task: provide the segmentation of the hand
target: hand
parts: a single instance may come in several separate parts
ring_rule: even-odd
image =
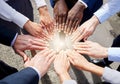
[[[28,35],[18,35],[18,36],[15,41],[13,48],[14,48],[15,52],[22,56],[25,62],[28,58],[28,56],[23,52],[26,50],[41,50],[45,49],[48,45],[46,42],[38,38]]]
[[[90,63],[85,59],[87,58],[83,58],[85,57],[80,54],[74,51],[68,50],[67,53],[69,60],[73,66],[74,66],[78,69],[83,70],[87,70],[88,67],[85,67]]]
[[[98,75],[98,76],[102,76],[104,71],[104,68],[98,66],[89,62],[85,59],[85,57],[80,54],[76,53],[78,52],[72,51],[67,51],[67,54],[71,63],[73,64],[73,67],[74,65],[77,69],[82,70],[88,71]]]
[[[97,43],[95,42],[88,41],[84,42],[79,42],[81,43],[77,42],[74,46],[74,49],[79,53],[83,54],[87,54],[89,56],[96,58],[106,58],[108,55],[108,49],[104,47],[103,47]]]
[[[66,33],[70,33],[70,34],[74,31],[76,30],[80,23],[82,19],[83,15],[83,14],[85,7],[83,4],[78,1],[68,13],[66,24],[67,25],[65,29]]]
[[[48,37],[46,33],[43,31],[45,31],[42,25],[36,23],[31,21],[28,21],[24,26],[25,29],[32,35],[36,37],[41,38],[48,39]]]
[[[98,18],[94,15],[93,17],[84,23],[73,33],[72,38],[71,38],[73,42],[76,42],[81,40],[84,39],[84,41],[88,39],[87,38],[91,35],[92,35],[95,30],[95,29],[99,23],[99,22]]]
[[[40,73],[41,77],[46,73],[54,59],[55,59],[55,55],[54,57],[55,52],[51,50],[45,49],[47,50],[44,50],[36,54],[31,60],[27,60],[24,65],[26,67],[36,67],[34,68],[38,69],[39,73]]]
[[[50,15],[48,11],[47,6],[43,6],[39,8],[40,18],[40,22],[46,29],[49,34],[51,34],[53,31],[54,25],[54,21]]]
[[[60,30],[63,30],[65,28],[65,24],[68,11],[68,8],[65,2],[65,0],[58,0],[55,5],[54,8],[54,17],[56,21],[56,28]]]
[[[54,61],[54,67],[56,72],[60,78],[62,83],[63,81],[71,79],[68,73],[68,71],[70,67],[70,65],[69,60],[68,60],[66,55],[65,52],[61,51],[60,54],[57,55]]]

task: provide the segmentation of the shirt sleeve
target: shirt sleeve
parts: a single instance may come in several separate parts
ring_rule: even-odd
[[[38,8],[46,5],[46,4],[45,0],[35,0],[37,7]]]
[[[84,1],[80,0],[79,1],[80,3],[81,1],[82,5],[83,3],[86,9],[88,7],[86,3]]]
[[[74,80],[65,80],[65,82],[64,80],[62,84],[76,84],[78,83]]]
[[[120,84],[120,72],[117,71],[109,68],[107,67],[105,67],[104,70],[102,78],[106,81],[112,84]]]
[[[24,25],[29,19],[22,14],[18,12],[10,6],[3,0],[1,0],[0,3],[0,18],[10,22],[14,22],[16,24],[21,28],[23,28]]]
[[[114,48],[108,48],[108,60],[113,61],[120,62],[120,48],[116,47],[112,47]]]
[[[96,15],[98,18],[100,22],[101,23],[108,19],[109,17],[120,11],[120,3],[119,5],[120,1],[120,0],[109,0],[109,2],[108,2],[104,5],[97,11],[93,14]]]

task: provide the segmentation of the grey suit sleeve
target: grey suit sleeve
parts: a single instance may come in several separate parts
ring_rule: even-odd
[[[66,80],[61,84],[76,84],[78,83],[74,80]]]
[[[120,84],[120,72],[117,71],[109,68],[107,67],[105,67],[104,71],[103,76],[102,76],[104,80],[112,84]]]
[[[37,72],[33,69],[29,67],[30,68],[26,68],[22,70],[19,72],[13,74],[9,76],[8,76],[5,78],[1,80],[0,79],[0,84],[38,84],[39,78]]]

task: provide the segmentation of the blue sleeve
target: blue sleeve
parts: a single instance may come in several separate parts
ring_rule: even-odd
[[[27,69],[24,69],[19,72],[13,74],[1,80],[0,79],[0,84],[38,84],[39,78],[37,73],[34,69],[30,68],[25,68]]]
[[[120,48],[116,47],[117,48],[113,47],[115,48],[109,48],[108,51],[108,58],[111,62],[112,61],[120,62]]]

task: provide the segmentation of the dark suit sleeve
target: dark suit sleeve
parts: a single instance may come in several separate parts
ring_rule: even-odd
[[[84,1],[87,5],[89,9],[89,10],[93,10],[95,13],[95,9],[96,11],[99,7],[100,9],[100,7],[103,3],[103,0],[83,0],[83,3]]]
[[[0,43],[4,44],[5,45],[10,46],[12,41],[14,38],[17,32],[14,28],[14,30],[11,28],[9,28],[3,25],[0,25]]]
[[[19,72],[13,74],[1,80],[0,79],[0,84],[38,84],[39,78],[39,77],[36,71],[31,68],[26,68],[24,69]]]

